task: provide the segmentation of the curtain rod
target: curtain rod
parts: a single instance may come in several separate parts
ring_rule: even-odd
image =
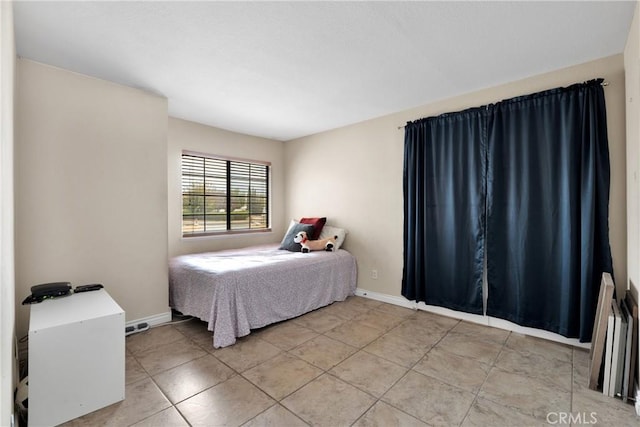
[[[609,86],[609,82],[607,81],[603,81],[600,85],[604,87]],[[405,127],[405,125],[401,125],[403,126],[399,126],[398,125],[397,130],[404,129]]]

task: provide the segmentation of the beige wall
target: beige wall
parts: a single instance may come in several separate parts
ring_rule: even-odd
[[[101,282],[124,310],[128,321],[168,312],[167,261],[167,99],[141,91],[23,59],[17,61],[15,180],[16,248],[16,297],[19,335],[27,332],[29,308],[18,304],[30,293],[30,286],[43,282],[70,281],[75,285]]]
[[[190,253],[241,247],[281,241],[284,231],[284,171],[283,158],[284,148],[282,142],[235,133],[175,118],[169,118],[168,133],[168,186],[169,201],[168,205],[169,231],[169,255],[174,256]],[[181,218],[182,212],[180,163],[182,150],[186,150],[238,158],[271,162],[271,184],[270,188],[271,204],[270,208],[272,232],[249,234],[241,234],[213,237],[201,237],[181,238]]]
[[[640,287],[640,240],[640,8],[637,4],[626,46],[624,53],[624,62],[626,82],[626,134],[627,142],[626,151],[627,173],[627,210],[628,232],[628,276],[630,281],[634,286],[630,288],[637,298]]]
[[[285,164],[287,188],[286,217],[326,215],[329,223],[347,228],[349,232],[344,246],[357,257],[359,271],[358,288],[398,297],[401,291],[403,256],[402,240],[403,216],[402,178],[404,131],[397,129],[408,121],[495,102],[508,98],[600,77],[605,78],[610,84],[605,89],[607,107],[611,166],[610,235],[617,285],[620,292],[626,288],[626,189],[624,77],[622,54],[442,101],[342,128],[287,142],[285,146]],[[370,272],[375,268],[378,272],[378,279],[373,279]]]
[[[15,306],[14,243],[14,216],[13,203],[14,192],[13,188],[14,112],[15,64],[16,60],[12,6],[12,2],[0,2],[0,162],[0,398],[0,425],[10,425],[11,414],[13,414],[13,397],[14,381],[19,380],[14,360]]]
[[[624,52],[624,62],[626,85],[626,126],[627,200],[628,240],[627,251],[629,287],[637,302],[640,291],[640,148],[640,3],[637,3],[631,27]],[[640,373],[640,361],[637,369]]]

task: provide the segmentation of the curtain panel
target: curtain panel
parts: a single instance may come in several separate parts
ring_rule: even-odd
[[[602,271],[613,273],[608,235],[609,163],[605,105],[601,79],[515,98],[483,107],[410,122],[405,127],[404,199],[404,265],[402,293],[408,299],[482,315],[482,277],[486,244],[486,261],[488,288],[486,314],[526,326],[543,329],[583,341],[590,341]]]
[[[609,161],[605,101],[600,79],[585,83],[516,98],[496,104],[490,117],[488,145],[487,270],[489,291],[487,314],[508,320],[520,325],[547,330],[585,342],[591,339],[600,281],[603,271],[613,272],[608,236]]]
[[[485,109],[479,108],[421,120],[408,124],[405,129],[404,198],[404,272],[402,286],[402,294],[409,299],[458,310],[479,314],[483,313],[482,289],[485,226],[486,120]]]

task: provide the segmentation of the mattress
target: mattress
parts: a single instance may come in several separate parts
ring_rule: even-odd
[[[170,307],[184,314],[193,316],[208,322],[208,329],[213,332],[213,346],[217,348],[234,344],[237,337],[248,335],[251,330],[298,316],[336,301],[342,301],[355,293],[357,272],[355,257],[342,248],[334,252],[321,251],[305,253],[280,250],[277,244],[271,244],[231,250],[183,255],[171,259],[169,265]]]

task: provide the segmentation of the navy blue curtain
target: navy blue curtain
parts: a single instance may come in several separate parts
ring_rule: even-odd
[[[488,287],[487,314],[522,325],[552,331],[567,337],[588,341],[591,337],[601,276],[604,271],[613,273],[608,236],[609,160],[604,95],[601,78],[584,83],[511,99],[487,106],[411,122],[405,126],[404,179],[404,263],[402,294],[408,299],[482,315],[482,279],[485,243]]]
[[[458,310],[479,314],[483,312],[482,291],[482,276],[483,272],[486,153],[486,109],[479,108],[410,122],[405,127],[404,180],[404,268],[402,286],[402,295],[409,299]]]
[[[601,276],[604,271],[613,273],[608,236],[609,163],[605,101],[600,79],[584,83],[516,98],[496,104],[489,118],[488,161],[487,239],[488,315],[506,319],[520,325],[547,330],[585,342],[591,338]]]

